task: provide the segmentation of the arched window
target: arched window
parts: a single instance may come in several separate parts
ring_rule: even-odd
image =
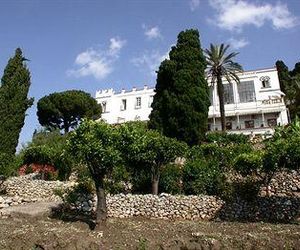
[[[261,78],[260,76],[260,80],[262,84],[262,88],[270,88],[271,87],[270,84],[270,77],[266,76],[262,76]]]

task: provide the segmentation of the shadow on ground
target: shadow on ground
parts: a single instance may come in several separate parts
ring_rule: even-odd
[[[56,219],[61,220],[65,222],[81,222],[86,224],[89,226],[90,230],[95,230],[96,226],[95,220],[94,216],[90,215],[85,215],[76,213],[69,210],[64,207],[63,204],[61,204],[55,207],[52,207],[50,216],[49,217],[53,219]]]

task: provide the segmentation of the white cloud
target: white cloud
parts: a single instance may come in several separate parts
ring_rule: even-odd
[[[71,69],[67,71],[67,75],[72,76],[79,77],[92,76],[97,79],[101,80],[108,76],[114,69],[113,64],[119,56],[120,51],[127,41],[117,38],[111,38],[109,48],[106,50],[97,50],[93,48],[90,48],[85,51],[78,54],[75,60],[75,69]]]
[[[112,38],[111,37],[110,42],[109,50],[112,55],[118,55],[120,51],[124,46],[126,44],[126,40],[122,40],[118,38]]]
[[[194,11],[198,8],[200,4],[200,0],[190,0],[189,4],[191,11]]]
[[[160,30],[158,26],[150,27],[152,28],[147,27],[144,25],[142,26],[145,31],[144,33],[147,38],[151,40],[153,39],[162,38],[162,36]]]
[[[249,25],[253,25],[257,27],[261,27],[267,22],[271,22],[274,29],[285,29],[295,27],[298,23],[298,18],[292,15],[292,14],[288,9],[287,5],[282,3],[278,2],[272,5],[267,3],[253,3],[243,0],[209,0],[210,5],[215,9],[217,13],[213,20],[212,18],[210,22],[214,23],[221,28],[232,31],[241,31],[244,26]]]
[[[229,45],[230,43],[231,48],[235,49],[239,49],[244,47],[250,43],[244,38],[239,39],[231,38],[228,41]]]
[[[157,50],[154,50],[150,51],[146,51],[141,55],[132,59],[131,62],[137,67],[143,70],[149,71],[152,74],[150,75],[154,75],[156,74],[155,71],[157,71],[162,61],[169,58],[169,51],[165,53],[161,53]]]

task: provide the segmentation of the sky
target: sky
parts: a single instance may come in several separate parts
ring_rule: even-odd
[[[283,60],[289,68],[293,68],[294,64],[300,60],[299,42],[300,38],[300,0],[141,0],[0,0],[0,70],[2,74],[9,58],[13,56],[15,48],[20,47],[23,51],[24,56],[30,60],[27,64],[31,74],[31,84],[29,96],[35,98],[35,103],[27,112],[25,123],[20,136],[19,146],[31,140],[33,131],[40,128],[36,114],[36,103],[42,97],[51,93],[74,89],[81,89],[95,96],[96,90],[111,88],[118,90],[123,88],[129,90],[133,87],[155,86],[156,80],[155,70],[157,70],[160,62],[166,58],[171,47],[175,44],[179,32],[186,29],[195,28],[199,30],[202,49],[209,47],[210,43],[217,44],[224,43],[232,45],[230,50],[240,52],[235,61],[240,63],[245,70],[273,67],[278,59]]]

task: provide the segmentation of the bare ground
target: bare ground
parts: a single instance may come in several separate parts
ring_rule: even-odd
[[[79,221],[68,222],[56,219],[51,219],[47,217],[17,216],[0,219],[0,249],[94,249],[180,249],[184,250],[191,249],[300,249],[300,226],[296,224],[241,223],[233,222],[208,222],[186,221],[174,221],[139,219],[108,219],[106,226],[101,229],[91,230],[87,222]]]

